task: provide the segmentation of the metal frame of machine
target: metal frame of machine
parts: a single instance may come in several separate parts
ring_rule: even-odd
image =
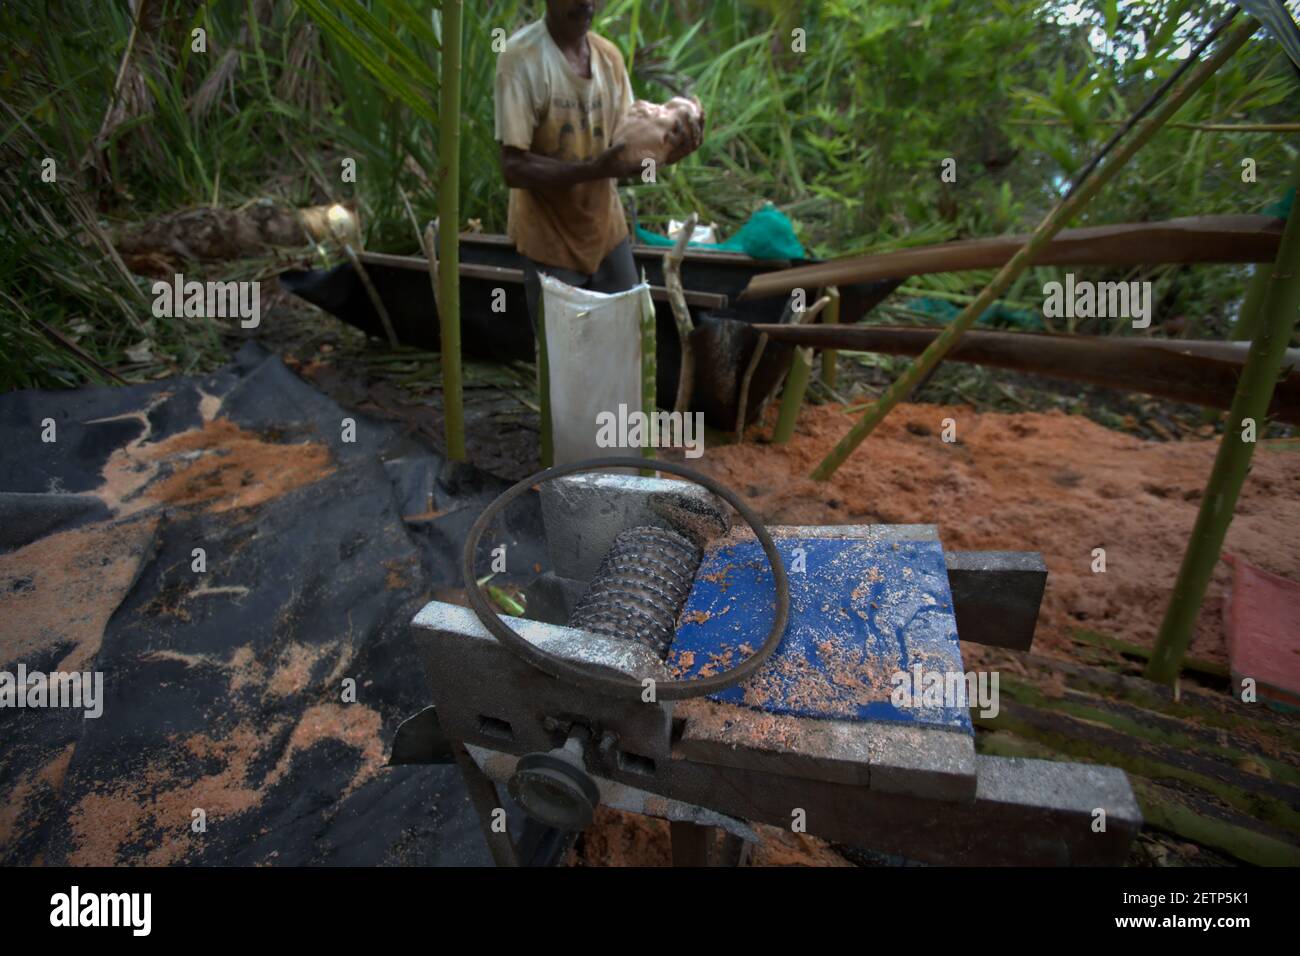
[[[544,824],[579,829],[597,803],[671,821],[676,863],[720,862],[708,827],[722,830],[721,857],[735,863],[743,842],[756,840],[755,823],[786,827],[800,821],[811,835],[912,860],[943,864],[1119,864],[1143,824],[1126,775],[1110,767],[977,755],[971,735],[923,726],[778,714],[700,697],[673,701],[597,693],[545,673],[496,640],[471,609],[433,601],[414,620],[435,707],[404,725],[394,748],[394,763],[457,759],[469,785],[494,859],[503,866],[520,862],[519,848],[502,826],[497,784],[505,785]],[[673,514],[725,513],[722,503],[705,489],[682,482],[625,475],[589,474],[557,478],[540,486],[552,568],[529,588],[530,620],[510,619],[517,634],[537,648],[597,675],[665,683],[674,677],[652,650],[635,642],[564,625],[618,533],[649,524],[673,528]],[[962,640],[1028,649],[1047,575],[1040,555],[1029,553],[985,552],[945,555],[957,627]],[[932,525],[771,528],[771,534],[876,541],[938,541]]]

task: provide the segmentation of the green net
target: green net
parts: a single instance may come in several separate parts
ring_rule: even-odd
[[[1026,331],[1044,331],[1045,327],[1041,315],[1037,312],[1021,309],[1016,309],[996,301],[992,306],[985,310],[977,320],[977,324],[988,327]],[[907,309],[933,316],[942,324],[947,324],[962,311],[961,307],[951,302],[932,298],[920,298],[907,301]]]
[[[756,259],[767,260],[801,260],[806,258],[805,250],[796,236],[792,222],[786,215],[769,202],[753,214],[734,236],[722,243],[690,243],[690,248],[741,253]],[[638,241],[646,245],[671,247],[675,240],[649,232],[638,225],[636,231]]]

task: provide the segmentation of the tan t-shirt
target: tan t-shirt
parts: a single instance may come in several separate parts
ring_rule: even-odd
[[[589,31],[592,77],[583,78],[574,71],[548,32],[544,19],[522,29],[507,41],[506,49],[499,55],[496,76],[495,138],[503,145],[570,162],[594,159],[608,147],[634,98],[622,55],[611,42]],[[595,272],[603,258],[629,234],[614,179],[603,179],[554,190],[511,189],[508,214],[508,232],[520,253],[536,261],[589,275]]]

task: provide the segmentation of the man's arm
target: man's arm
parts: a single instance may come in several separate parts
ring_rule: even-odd
[[[581,183],[597,180],[625,178],[636,173],[638,168],[621,157],[626,144],[620,144],[606,150],[594,159],[585,161],[567,161],[552,158],[514,147],[502,145],[501,160],[505,182],[511,188],[538,190],[565,188]]]

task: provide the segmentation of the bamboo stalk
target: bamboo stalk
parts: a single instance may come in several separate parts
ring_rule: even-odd
[[[1241,133],[1291,133],[1300,132],[1300,123],[1257,123],[1237,124],[1215,123],[1172,122],[1165,124],[1167,128],[1185,129],[1206,132]],[[1067,127],[1075,126],[1072,122],[1065,120],[1013,120],[1008,121],[1009,125],[1032,126]],[[1122,120],[1092,120],[1096,125],[1122,125]]]
[[[1272,271],[1266,264],[1260,264],[1255,267],[1254,273],[1247,286],[1246,293],[1237,322],[1234,326],[1229,337],[1233,341],[1244,341],[1253,339],[1261,313],[1264,297],[1269,286]],[[1287,191],[1293,188],[1300,189],[1300,165],[1288,180]]]
[[[459,269],[459,239],[460,137],[461,45],[463,0],[441,0],[442,24],[440,95],[439,166],[439,221],[447,225],[440,230],[441,247],[439,274],[440,297],[438,302],[441,339],[443,395],[447,453],[452,460],[462,461],[466,459],[462,386]]]
[[[674,246],[664,255],[663,264],[664,281],[679,338],[681,357],[678,386],[674,406],[674,412],[685,414],[689,411],[693,393],[694,379],[694,355],[690,338],[694,327],[687,305],[681,277],[681,265],[690,239],[699,217],[693,212],[686,222]]]
[[[489,596],[496,605],[507,614],[516,617],[523,617],[527,609],[516,599],[503,589],[494,585],[489,585],[485,588]]]
[[[54,329],[38,319],[32,319],[37,328],[58,345],[62,347],[87,364],[96,371],[122,385],[131,384],[117,373],[103,365],[73,342]]]
[[[838,351],[831,349],[822,352],[822,379],[829,387],[833,388],[837,385],[838,359]],[[827,325],[838,325],[840,321],[840,295],[837,287],[832,286],[827,289],[827,294],[831,296],[831,302],[825,311],[822,322]]]
[[[1242,432],[1248,419],[1254,422],[1257,438],[1262,430],[1287,347],[1300,310],[1300,203],[1292,208],[1260,308],[1260,318],[1238,386],[1187,549],[1145,675],[1152,680],[1170,684],[1177,678],[1211,576],[1214,571],[1240,492],[1250,466],[1256,442],[1244,440]]]
[[[1032,264],[1035,254],[1069,223],[1124,166],[1215,72],[1235,54],[1259,28],[1259,21],[1248,17],[1223,43],[1217,51],[1198,66],[1180,86],[1170,94],[1115,152],[1110,160],[1079,185],[1069,197],[1056,205],[1035,230],[1026,243],[1000,270],[973,302],[969,303],[924,352],[863,416],[812,472],[813,480],[827,480],[856,448],[943,358],[985,310],[1004,294],[1019,275]]]
[[[792,437],[797,417],[805,395],[811,373],[813,350],[807,347],[798,347],[795,352],[782,396],[782,401],[772,439],[773,443],[780,444],[786,443]]]
[[[405,190],[399,186],[398,191],[417,241],[420,246],[421,253],[428,257],[429,252],[426,242],[426,237],[421,232],[418,225],[418,221]]]
[[[772,439],[774,443],[785,443],[790,439],[804,398],[811,372],[813,353],[813,348],[796,348],[782,394],[782,401]],[[838,312],[839,294],[835,287],[829,287],[826,293],[796,325],[811,325],[821,313],[834,309]]]
[[[130,34],[115,79],[112,96],[101,123],[99,130],[83,158],[83,164],[90,153],[102,150],[112,130],[111,122],[122,96],[122,92],[126,77],[131,66],[140,24],[144,11],[144,4],[139,4],[134,9]]]

